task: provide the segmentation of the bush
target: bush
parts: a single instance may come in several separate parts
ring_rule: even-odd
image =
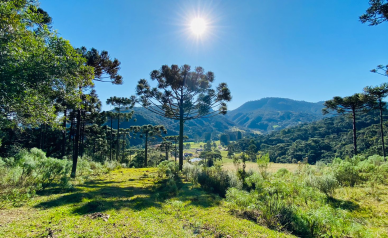
[[[35,195],[36,191],[46,189],[46,188],[54,185],[63,189],[70,189],[73,187],[69,178],[72,165],[72,161],[65,159],[58,159],[47,157],[43,151],[37,148],[33,148],[29,151],[22,149],[14,157],[8,158],[0,158],[0,201],[10,203],[14,205],[19,205],[25,200]],[[107,162],[103,165],[99,163],[91,161],[89,157],[85,157],[83,158],[79,158],[77,166],[77,179],[82,180],[82,176],[88,176],[94,174],[104,173],[120,166],[117,162]]]
[[[166,161],[163,161],[157,166],[158,170],[157,171],[158,177],[162,178],[167,177],[173,177],[178,175],[179,170],[179,166],[174,162],[165,160]]]
[[[340,184],[340,185],[345,186],[349,186],[353,187],[357,184],[362,183],[363,179],[360,168],[359,169],[358,165],[361,160],[361,157],[359,157],[355,156],[355,157],[346,160],[342,160],[338,158],[334,159],[332,166],[334,174],[335,177]]]
[[[227,172],[222,170],[220,167],[212,167],[204,169],[199,175],[198,178],[198,182],[204,190],[214,193],[215,193],[224,198],[227,190],[230,186],[230,178]]]
[[[335,190],[335,189],[339,187],[339,184],[334,175],[330,174],[325,174],[321,176],[311,175],[305,178],[305,184],[308,186],[317,188],[320,191],[330,197],[332,196]]]
[[[186,180],[192,182],[193,184],[197,184],[198,182],[199,173],[200,175],[202,172],[202,167],[197,165],[195,165],[188,163],[184,163],[186,164],[183,164],[182,172],[183,174],[186,178]]]

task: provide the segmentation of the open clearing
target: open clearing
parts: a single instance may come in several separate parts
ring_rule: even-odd
[[[3,208],[0,212],[0,237],[229,237],[292,237],[285,234],[274,231],[250,221],[236,217],[229,213],[224,201],[216,195],[208,194],[201,189],[184,182],[179,183],[180,189],[178,195],[169,195],[163,189],[163,182],[156,178],[156,169],[148,168],[146,169],[122,169],[97,177],[78,186],[70,193],[61,193],[57,191],[47,191],[53,195],[40,194],[24,206],[17,208]]]

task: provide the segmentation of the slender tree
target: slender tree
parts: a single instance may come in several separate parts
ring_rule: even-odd
[[[85,66],[93,67],[94,71],[94,76],[93,81],[104,82],[109,82],[113,84],[122,84],[122,76],[118,74],[120,67],[120,62],[116,59],[112,60],[109,55],[107,51],[100,52],[94,48],[88,51],[86,47],[82,47],[77,50],[80,55],[86,59]],[[76,175],[76,170],[78,157],[79,153],[79,144],[81,129],[81,117],[82,109],[80,106],[77,110],[77,117],[75,138],[73,158],[73,162],[71,176],[74,179]],[[79,91],[82,95],[83,85],[79,85]]]
[[[131,126],[130,129],[135,133],[139,133],[145,140],[145,156],[144,167],[146,167],[148,166],[147,162],[148,158],[148,141],[151,136],[160,136],[162,132],[166,135],[167,131],[164,126],[160,125],[155,126],[149,125],[144,125],[142,126]]]
[[[164,139],[160,146],[160,150],[165,152],[166,160],[170,159],[169,158],[168,154],[172,147],[172,142],[165,139]]]
[[[176,136],[168,136],[164,137],[165,139],[174,143],[175,148],[174,150],[175,162],[176,164],[177,158],[177,146],[179,142],[179,135],[174,135]],[[184,140],[188,139],[188,136],[184,135],[183,138]]]
[[[214,74],[211,72],[205,72],[202,67],[197,67],[192,72],[190,66],[185,65],[180,68],[176,65],[169,66],[163,65],[160,70],[155,70],[151,72],[151,79],[157,81],[157,87],[151,88],[148,82],[144,79],[139,80],[136,92],[142,105],[149,110],[154,113],[161,116],[179,121],[180,125],[179,137],[179,169],[182,170],[183,162],[183,145],[184,123],[185,121],[222,114],[226,114],[227,110],[226,102],[231,101],[231,93],[226,83],[220,83],[216,89],[212,89],[212,84],[214,80]]]
[[[374,108],[379,110],[380,114],[380,127],[381,135],[382,149],[384,160],[386,156],[384,139],[383,118],[383,113],[386,109],[386,102],[383,102],[383,99],[388,96],[388,83],[384,83],[379,86],[375,87],[366,87],[364,88],[364,92],[370,96],[373,100],[373,102],[377,102],[378,103],[374,104]]]
[[[120,118],[122,117],[126,120],[130,118],[132,118],[133,112],[133,111],[129,113],[123,113],[122,114],[121,109],[127,109],[127,110],[134,107],[135,102],[135,98],[133,97],[129,98],[121,97],[115,97],[115,96],[109,98],[106,103],[109,105],[111,105],[115,106],[115,110],[117,114],[117,128],[118,132],[117,136],[117,140],[119,143],[120,129]],[[116,144],[117,150],[118,151],[120,151],[120,144],[118,143]],[[116,153],[116,159],[118,162],[118,159],[119,153]]]
[[[337,96],[335,97],[331,100],[329,100],[324,103],[324,107],[322,110],[323,114],[326,114],[330,112],[328,111],[335,111],[341,114],[344,114],[349,113],[352,115],[353,129],[353,141],[354,155],[357,155],[357,147],[356,124],[356,117],[357,113],[358,113],[365,109],[368,102],[370,101],[368,97],[364,94],[357,93],[353,95],[344,98]]]

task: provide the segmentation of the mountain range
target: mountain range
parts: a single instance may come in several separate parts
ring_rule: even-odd
[[[305,123],[316,121],[325,117],[322,114],[323,102],[314,103],[283,98],[274,98],[263,98],[258,100],[246,102],[236,109],[230,111],[225,115],[220,115],[209,118],[198,119],[185,122],[185,134],[191,138],[203,139],[204,133],[211,133],[213,138],[218,138],[219,134],[229,131],[234,131],[239,130],[248,133],[255,133],[264,134]],[[168,131],[169,135],[179,135],[179,121],[165,118],[157,115],[142,107],[135,107],[133,120],[127,122],[125,121],[121,123],[121,128],[128,128],[129,126],[150,124],[155,125],[164,125]]]

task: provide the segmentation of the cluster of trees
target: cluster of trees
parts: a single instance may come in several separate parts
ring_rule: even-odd
[[[120,60],[112,59],[107,51],[100,51],[93,48],[89,50],[85,47],[75,48],[66,40],[58,36],[56,32],[50,28],[51,18],[48,13],[38,7],[38,2],[25,0],[9,0],[0,2],[0,76],[1,80],[0,89],[0,157],[10,157],[16,154],[22,148],[39,148],[46,152],[47,156],[72,159],[72,177],[76,177],[77,161],[80,156],[89,155],[95,160],[103,162],[108,159],[126,163],[127,154],[131,156],[135,152],[129,148],[130,133],[145,135],[145,146],[147,151],[148,137],[166,131],[163,126],[146,126],[126,128],[120,128],[121,121],[130,121],[133,116],[133,111],[127,111],[133,108],[138,98],[134,96],[128,98],[122,97],[112,97],[107,100],[106,104],[114,106],[114,111],[101,112],[101,103],[94,88],[94,82],[106,82],[118,85],[123,84],[123,77],[119,74]],[[147,166],[146,158],[143,166]]]
[[[219,138],[221,145],[225,146],[229,145],[231,141],[234,141],[239,140],[243,138],[242,132],[240,131],[227,131],[223,133],[222,133]]]
[[[353,134],[353,121],[349,115],[338,115],[333,117],[329,117],[316,122],[303,124],[266,135],[257,135],[253,137],[240,140],[235,143],[231,143],[228,147],[228,154],[232,155],[234,152],[249,151],[253,144],[256,148],[256,154],[259,150],[264,153],[269,153],[272,162],[290,163],[300,161],[305,161],[313,164],[320,160],[329,161],[337,157],[341,158],[350,157],[354,155]],[[357,135],[357,150],[367,155],[382,154],[382,148],[380,122],[380,114],[379,109],[359,114],[356,121]],[[387,120],[387,115],[383,114],[383,128],[386,129],[388,125]]]

